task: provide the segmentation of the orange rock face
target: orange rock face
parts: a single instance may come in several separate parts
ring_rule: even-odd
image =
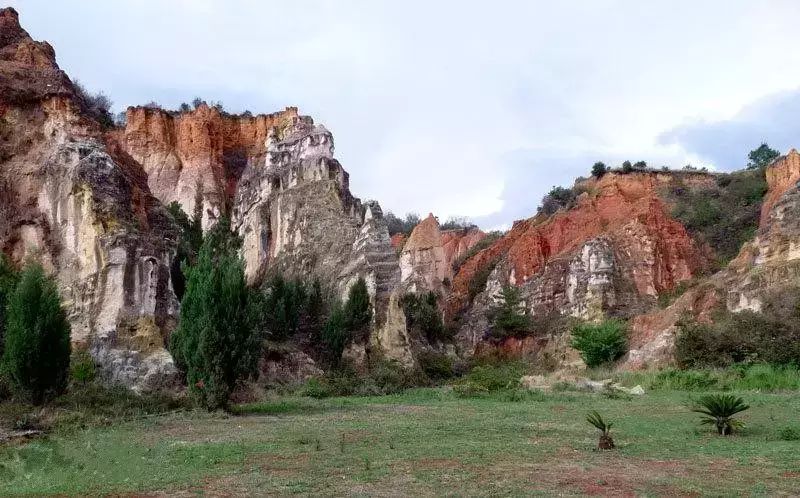
[[[175,115],[161,109],[134,107],[128,109],[125,131],[111,135],[126,152],[145,168],[151,192],[165,204],[177,201],[189,215],[194,212],[197,200],[202,199],[204,227],[208,227],[225,210],[235,192],[237,182],[245,166],[251,162],[263,163],[270,132],[279,133],[299,117],[297,108],[291,107],[282,112],[251,117],[222,115],[217,109],[202,104],[196,110]]]
[[[667,207],[658,195],[658,190],[669,185],[674,180],[671,174],[650,172],[623,175],[610,173],[597,180],[586,180],[581,186],[587,191],[579,197],[575,207],[566,211],[561,211],[548,218],[540,215],[527,220],[516,222],[508,233],[494,244],[466,262],[455,277],[449,311],[456,312],[466,304],[470,282],[479,270],[503,258],[508,268],[508,281],[521,286],[551,261],[572,255],[586,242],[601,235],[607,235],[613,239],[617,248],[639,263],[632,273],[635,285],[640,294],[655,296],[661,291],[673,288],[677,283],[690,278],[708,262],[680,223],[670,217]]]
[[[468,229],[446,230],[441,233],[446,262],[451,268],[455,261],[464,256],[472,247],[483,239],[487,235],[477,227]]]
[[[760,224],[763,225],[767,222],[767,218],[772,208],[780,197],[789,189],[795,185],[800,178],[800,154],[795,149],[791,149],[785,156],[782,156],[766,168],[765,174],[769,189],[763,201],[761,215]]]

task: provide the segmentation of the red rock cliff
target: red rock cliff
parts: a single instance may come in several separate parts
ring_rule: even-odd
[[[209,227],[229,205],[235,192],[238,179],[247,164],[264,162],[270,132],[278,134],[299,118],[297,108],[289,107],[278,113],[250,117],[223,115],[215,108],[202,104],[195,110],[175,115],[161,109],[142,107],[130,107],[127,112],[127,122],[124,131],[112,134],[126,152],[145,168],[151,190],[165,205],[176,200],[189,215],[194,214],[196,201],[202,198],[204,227]]]

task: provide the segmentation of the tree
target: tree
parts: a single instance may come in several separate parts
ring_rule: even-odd
[[[204,100],[199,97],[195,97],[192,102],[192,105],[196,111],[201,105],[205,105],[206,103]]]
[[[591,173],[593,177],[599,178],[606,174],[608,170],[607,166],[602,162],[598,161],[593,165]]]
[[[63,392],[67,385],[70,357],[70,325],[60,303],[59,293],[53,280],[46,276],[41,266],[32,262],[25,267],[8,302],[5,348],[2,360],[3,369],[16,393],[27,397],[35,404],[41,404],[47,399]]]
[[[179,229],[177,250],[170,269],[173,286],[176,296],[181,300],[185,290],[186,281],[185,268],[194,264],[203,241],[202,221],[199,217],[199,213],[195,213],[194,219],[190,219],[176,200],[166,207]]]
[[[625,160],[622,164],[621,168],[623,173],[629,173],[633,171],[633,166],[629,160]]]
[[[519,289],[511,284],[503,287],[499,295],[500,302],[489,310],[489,315],[491,322],[490,335],[498,339],[505,338],[511,336],[523,335],[531,330],[531,320],[523,305]]]
[[[647,165],[645,161],[640,160],[633,164],[632,167],[634,170],[643,171],[647,169]]]
[[[554,186],[549,193],[544,196],[540,210],[542,212],[547,215],[551,215],[563,208],[569,208],[577,197],[576,192],[572,189],[558,186]]]
[[[266,322],[266,327],[272,339],[283,340],[295,334],[298,330],[300,322],[300,316],[305,304],[305,289],[301,281],[287,282],[281,275],[277,275],[270,280],[265,293],[264,306]]]
[[[182,113],[188,112],[192,109],[191,108],[188,103],[182,102],[179,107],[179,111]]]
[[[771,149],[765,141],[757,148],[749,152],[748,157],[749,161],[747,167],[749,169],[756,169],[765,167],[775,159],[781,155],[777,150]]]
[[[407,324],[410,329],[416,329],[427,337],[429,341],[440,341],[449,338],[446,332],[441,314],[437,305],[438,297],[434,292],[430,291],[422,295],[410,293],[406,294],[401,300],[407,320]]]
[[[308,294],[307,305],[307,324],[311,337],[316,338],[320,336],[322,329],[324,325],[323,320],[325,312],[325,301],[319,279],[315,279]]]
[[[188,281],[181,305],[179,324],[170,341],[170,350],[179,368],[185,373],[190,391],[198,404],[210,410],[227,407],[228,399],[238,379],[254,372],[260,352],[261,339],[256,326],[259,317],[253,305],[255,301],[246,286],[244,274],[244,265],[237,252],[240,242],[238,238],[230,232],[229,221],[223,218],[210,230],[201,246],[196,264],[188,270]]]
[[[345,322],[345,326],[356,335],[364,336],[371,322],[372,316],[372,306],[366,283],[363,277],[359,277],[355,284],[349,290],[347,302],[344,307]]]
[[[352,334],[346,325],[345,314],[342,305],[337,301],[332,305],[330,314],[321,332],[321,338],[324,345],[326,354],[329,355],[332,365],[338,365],[345,348],[352,338]]]
[[[18,281],[18,275],[16,269],[13,267],[4,254],[0,253],[0,356],[2,355],[3,347],[3,343],[5,335],[6,317],[6,309],[8,301]]]

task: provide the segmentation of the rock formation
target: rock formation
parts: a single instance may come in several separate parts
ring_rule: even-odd
[[[400,258],[401,279],[411,292],[433,291],[439,293],[443,292],[444,282],[452,279],[452,268],[446,257],[438,220],[430,213],[427,218],[421,221],[413,230],[403,247]]]
[[[679,222],[671,218],[668,207],[658,194],[660,190],[671,185],[677,173],[646,172],[629,174],[608,173],[599,179],[584,180],[575,186],[583,191],[575,206],[548,216],[540,215],[516,223],[505,236],[464,263],[453,282],[453,292],[447,305],[450,317],[466,311],[459,336],[463,347],[469,350],[483,337],[487,324],[483,316],[503,284],[520,286],[527,307],[535,317],[555,312],[591,320],[606,316],[631,317],[650,308],[660,293],[690,279],[708,266],[707,258]],[[680,174],[683,181],[702,183],[715,181],[709,174]],[[467,309],[472,297],[474,305]]]
[[[765,173],[769,189],[762,204],[761,221],[755,238],[743,246],[738,256],[725,268],[709,277],[682,295],[671,306],[634,318],[631,329],[631,349],[622,367],[634,369],[671,363],[678,320],[682,317],[690,317],[702,322],[712,321],[712,312],[721,307],[733,312],[745,310],[760,311],[765,295],[788,286],[795,286],[800,278],[800,179],[800,154],[793,148],[787,155],[779,157],[768,166]]]
[[[289,107],[284,111],[268,115],[248,116],[223,115],[218,109],[202,103],[195,110],[182,113],[171,113],[159,108],[132,107],[127,110],[125,130],[110,134],[132,158],[141,164],[147,174],[148,184],[153,194],[166,205],[174,201],[180,203],[184,211],[191,215],[196,212],[196,202],[202,202],[202,224],[205,229],[215,222],[221,214],[229,210],[240,177],[247,164],[263,163],[265,159],[268,134],[273,130],[280,131],[289,126],[298,116],[297,108]]]
[[[19,25],[17,12],[10,8],[0,10],[0,214],[0,246],[19,263],[30,256],[39,259],[57,278],[72,327],[72,341],[76,346],[89,348],[107,379],[139,389],[157,388],[175,381],[175,369],[163,341],[176,319],[177,304],[169,278],[169,267],[175,248],[175,231],[171,219],[148,189],[146,173],[117,147],[107,146],[99,126],[85,114],[73,85],[56,63],[54,50],[46,43],[34,42]]]

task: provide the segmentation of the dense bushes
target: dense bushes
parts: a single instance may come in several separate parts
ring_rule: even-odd
[[[0,253],[0,356],[2,356],[6,322],[6,308],[9,298],[17,283],[18,277],[16,270],[2,253]]]
[[[198,208],[191,220],[178,202],[174,201],[166,207],[179,229],[176,255],[173,259],[170,271],[174,290],[178,299],[182,298],[185,290],[186,280],[184,270],[195,263],[203,238],[201,217],[202,209],[202,203],[198,202]]]
[[[574,189],[555,186],[543,197],[539,211],[546,215],[551,215],[563,208],[567,209],[573,206],[578,194]]]
[[[710,391],[714,390],[721,391],[733,390],[738,391],[754,390],[775,391],[800,389],[800,368],[791,365],[779,366],[764,364],[740,364],[722,369],[690,369],[686,370],[672,369],[626,372],[617,375],[618,380],[627,385],[634,385],[639,384],[648,390]]]
[[[114,126],[114,120],[110,112],[112,101],[103,92],[91,93],[80,83],[76,80],[73,84],[78,105],[90,116],[105,128],[110,128]]]
[[[254,301],[245,283],[243,263],[237,252],[239,244],[238,238],[230,232],[229,223],[223,219],[208,233],[199,251],[196,265],[189,269],[186,291],[181,302],[180,320],[178,328],[171,337],[170,350],[179,368],[185,372],[190,391],[198,404],[210,410],[226,407],[230,395],[237,380],[253,372],[260,352],[261,338],[257,331],[260,314],[254,307]]]
[[[409,235],[413,229],[420,221],[420,217],[415,213],[408,213],[404,219],[400,219],[390,211],[384,214],[384,219],[387,223],[389,235],[393,235],[398,233],[402,233],[406,235]]]
[[[762,313],[747,311],[736,313],[722,312],[714,324],[702,324],[691,321],[681,321],[675,344],[675,360],[682,368],[715,367],[724,367],[739,363],[768,362],[766,363],[800,365],[800,317],[796,308],[781,308],[773,301],[771,306],[767,305]]]
[[[672,213],[674,217],[682,223],[693,236],[710,245],[718,256],[719,264],[724,264],[736,255],[743,243],[751,238],[757,228],[760,215],[761,201],[767,189],[763,168],[757,170],[737,172],[718,176],[717,185],[711,188],[695,189],[678,186],[672,189],[670,196],[675,206]]]
[[[607,320],[598,324],[586,323],[577,325],[573,328],[571,346],[578,350],[587,366],[593,367],[619,359],[627,350],[626,326],[623,322],[616,320]]]
[[[339,364],[343,351],[349,343],[355,340],[365,340],[372,318],[373,311],[366,283],[363,278],[359,278],[353,286],[349,289],[347,302],[343,305],[337,302],[332,303],[330,314],[322,330],[321,339],[330,362],[335,365]]]
[[[15,393],[28,398],[35,404],[40,404],[44,401],[63,392],[67,385],[70,356],[70,327],[65,312],[61,307],[59,295],[54,281],[46,276],[41,266],[37,264],[28,264],[21,274],[19,281],[8,298],[5,337],[5,345],[2,361],[2,368]]]
[[[422,295],[410,293],[406,294],[402,299],[402,303],[407,322],[408,329],[421,333],[431,342],[443,341],[451,338],[444,325],[441,312],[439,310],[437,302],[438,298],[436,294],[431,291]]]

